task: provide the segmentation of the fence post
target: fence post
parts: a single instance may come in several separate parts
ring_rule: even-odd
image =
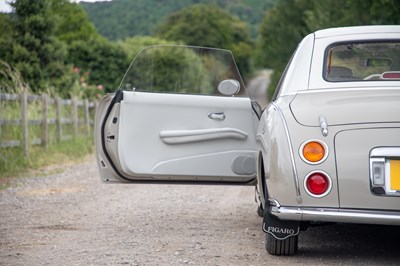
[[[94,116],[93,116],[95,119],[97,112],[99,103],[96,99],[94,102]]]
[[[20,99],[21,117],[21,129],[22,139],[21,143],[23,147],[24,154],[27,158],[29,155],[29,147],[28,128],[28,108],[27,93],[25,89],[20,95]]]
[[[0,149],[2,147],[1,142],[2,144],[2,123],[0,123]],[[0,103],[1,105],[1,101]]]
[[[78,98],[74,97],[72,99],[72,111],[73,131],[74,129],[73,133],[75,137],[78,135],[78,104],[77,99]]]
[[[61,113],[61,100],[58,96],[56,99],[55,97],[56,105],[56,110],[57,128],[57,133],[58,141],[62,141],[62,123],[61,118],[62,120]]]
[[[47,94],[42,94],[42,116],[41,135],[41,145],[45,147],[47,147],[48,141],[48,122],[47,124],[48,116],[48,98]]]
[[[89,107],[89,103],[88,99],[85,99],[84,102],[84,116],[86,128],[87,135],[90,136],[91,132],[90,128],[90,124]]]
[[[95,100],[94,103],[94,108],[93,123],[93,127],[92,127],[94,131],[94,128],[95,120],[99,105],[99,101],[97,100]],[[95,134],[96,134],[96,132],[92,132]]]

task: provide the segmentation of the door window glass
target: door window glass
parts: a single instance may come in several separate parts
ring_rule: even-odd
[[[153,46],[142,49],[134,59],[124,77],[120,85],[120,89],[151,92],[176,93],[207,95],[220,95],[217,89],[219,84],[223,81],[229,79],[236,80],[240,86],[240,90],[237,95],[240,96],[246,96],[244,85],[231,52],[227,50],[200,47],[178,46],[163,46]]]

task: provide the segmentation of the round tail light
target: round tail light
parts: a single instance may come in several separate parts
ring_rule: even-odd
[[[307,193],[312,196],[315,197],[323,197],[327,195],[330,191],[332,186],[332,183],[330,178],[326,173],[319,171],[314,171],[316,172],[312,172],[308,175],[306,177],[304,181],[304,185]]]
[[[306,162],[310,164],[316,164],[320,163],[325,160],[328,154],[328,149],[325,143],[315,140],[311,140],[302,144],[299,152],[302,159]]]

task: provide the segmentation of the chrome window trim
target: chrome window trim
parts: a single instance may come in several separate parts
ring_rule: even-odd
[[[317,89],[299,90],[295,92],[291,92],[279,95],[282,97],[285,96],[291,96],[299,94],[311,94],[319,92],[353,92],[368,91],[372,91],[393,90],[399,90],[399,81],[392,81],[398,83],[388,86],[386,83],[385,86],[379,85],[381,86],[358,86],[357,88],[351,87],[335,87],[331,88]]]
[[[371,224],[394,225],[400,225],[400,211],[371,210],[355,209],[322,208],[316,208],[284,207],[280,207],[272,206],[270,209],[271,214],[282,220],[310,221],[327,222],[353,223],[360,224]]]
[[[296,199],[298,203],[302,203],[302,200],[300,192],[300,187],[298,175],[294,157],[294,152],[287,124],[281,109],[279,107],[275,102],[272,102],[272,105],[276,108],[283,123],[286,137],[288,142],[289,149],[291,160],[291,165],[293,173],[293,177],[295,185],[296,191],[296,195],[297,195]]]

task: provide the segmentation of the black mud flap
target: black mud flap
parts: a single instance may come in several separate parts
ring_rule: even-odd
[[[280,220],[274,216],[270,214],[269,210],[264,211],[263,226],[263,231],[266,233],[270,234],[277,239],[282,240],[283,240],[289,237],[298,235],[300,231],[300,221],[292,221]]]

